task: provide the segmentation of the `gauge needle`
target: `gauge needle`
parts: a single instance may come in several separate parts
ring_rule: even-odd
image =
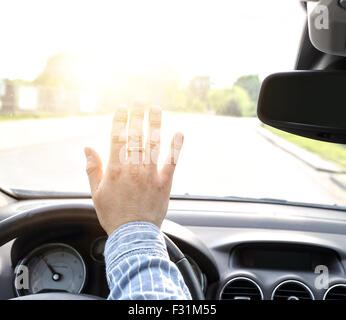
[[[52,279],[55,281],[59,281],[61,278],[61,274],[57,273],[53,268],[47,261],[44,257],[41,257],[41,260],[44,261],[44,262],[47,266],[50,271],[51,271],[52,275]]]

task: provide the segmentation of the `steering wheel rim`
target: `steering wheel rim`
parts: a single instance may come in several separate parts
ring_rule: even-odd
[[[7,218],[0,222],[0,246],[16,238],[24,233],[43,225],[52,224],[56,224],[87,223],[98,223],[96,213],[92,212],[91,207],[86,205],[82,207],[71,208],[69,209],[52,206],[48,208],[37,208],[19,213]],[[204,294],[190,263],[181,251],[169,237],[165,234],[165,239],[168,253],[172,262],[176,264],[180,271],[191,294],[193,300],[204,300]],[[59,296],[63,300],[69,300],[74,296],[74,300],[89,299],[96,300],[100,297],[80,294],[80,295],[68,293],[53,293],[44,293],[39,297],[35,294],[16,298],[14,299],[36,300],[40,298],[43,300],[57,300]]]

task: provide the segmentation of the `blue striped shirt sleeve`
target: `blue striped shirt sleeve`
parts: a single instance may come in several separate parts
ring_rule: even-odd
[[[177,266],[169,259],[164,238],[162,233],[158,227],[151,223],[145,222],[132,222],[121,226],[110,235],[105,246],[105,256],[107,280],[110,291],[108,299],[114,299],[118,300],[122,299],[133,300],[159,299],[174,300],[179,299],[183,300],[187,299],[191,299],[191,295]]]

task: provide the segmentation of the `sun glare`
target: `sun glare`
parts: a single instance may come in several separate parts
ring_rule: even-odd
[[[136,73],[141,75],[150,73],[155,66],[168,64],[185,82],[197,75],[209,75],[215,85],[229,84],[242,74],[251,73],[265,74],[273,70],[287,69],[293,66],[297,43],[296,39],[303,25],[304,15],[296,1],[284,0],[266,0],[266,6],[256,0],[242,1],[219,0],[215,1],[158,1],[154,0],[138,1],[52,1],[36,0],[30,1],[13,0],[1,2],[0,9],[2,16],[0,23],[1,30],[6,30],[2,35],[2,42],[7,44],[0,52],[0,78],[18,78],[32,81],[40,73],[49,57],[60,52],[71,52],[79,58],[79,78],[86,86],[103,85],[110,81],[110,77]],[[276,40],[281,34],[285,34],[285,40],[278,46]],[[273,29],[273,24],[279,25]]]

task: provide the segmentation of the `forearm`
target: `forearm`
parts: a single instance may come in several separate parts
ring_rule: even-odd
[[[109,299],[191,299],[189,291],[180,272],[174,263],[170,261],[167,251],[165,241],[162,233],[157,226],[146,222],[134,222],[123,225],[112,233],[107,241],[105,249],[105,253],[107,280],[110,290]]]

